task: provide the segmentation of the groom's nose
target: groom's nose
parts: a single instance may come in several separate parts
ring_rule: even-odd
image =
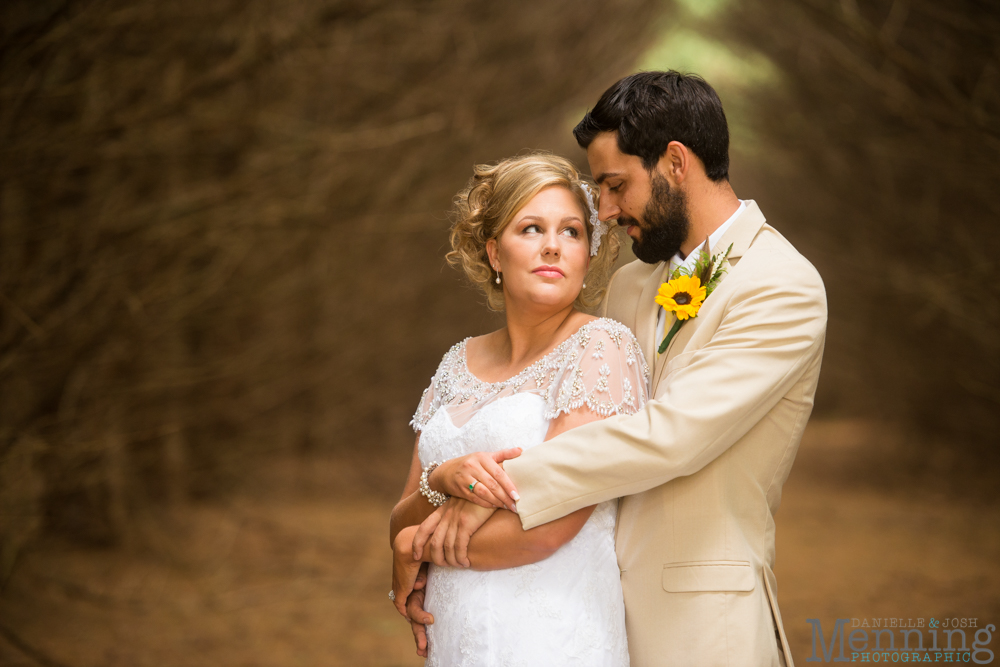
[[[599,205],[599,211],[598,211],[600,220],[607,222],[618,217],[622,210],[618,206],[612,199],[611,193],[608,193],[608,196],[602,196]]]

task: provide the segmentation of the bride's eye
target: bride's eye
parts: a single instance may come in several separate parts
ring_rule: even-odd
[[[574,238],[578,238],[580,234],[579,230],[574,227],[569,227],[565,229],[564,228],[563,233],[567,234]]]
[[[531,224],[527,226],[522,230],[525,233],[537,233],[541,231],[539,225],[535,224]]]

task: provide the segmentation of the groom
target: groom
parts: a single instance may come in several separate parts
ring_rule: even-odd
[[[634,416],[615,416],[573,429],[503,464],[520,497],[516,507],[526,530],[583,508],[621,496],[615,542],[625,601],[629,649],[632,667],[792,666],[776,596],[773,517],[813,404],[824,343],[826,320],[825,290],[817,271],[766,220],[754,201],[738,199],[728,181],[728,127],[718,95],[703,79],[674,72],[644,72],[627,77],[610,87],[574,130],[601,191],[599,217],[626,227],[638,259],[613,275],[604,306],[605,315],[632,328],[651,367],[651,400]],[[656,351],[676,320],[653,300],[676,267],[693,265],[706,239],[713,255],[730,248],[725,276],[694,319],[686,320],[662,355]]]

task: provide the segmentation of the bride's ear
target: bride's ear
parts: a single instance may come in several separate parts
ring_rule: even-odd
[[[488,256],[491,269],[495,271],[500,268],[498,258],[498,245],[497,241],[494,237],[486,242],[486,251]]]

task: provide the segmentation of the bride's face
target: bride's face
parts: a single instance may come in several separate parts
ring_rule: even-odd
[[[558,311],[571,305],[579,295],[589,266],[589,243],[585,223],[585,213],[577,198],[565,187],[553,186],[541,191],[516,213],[498,238],[487,243],[487,249],[494,271],[500,270],[507,311],[522,308]]]

